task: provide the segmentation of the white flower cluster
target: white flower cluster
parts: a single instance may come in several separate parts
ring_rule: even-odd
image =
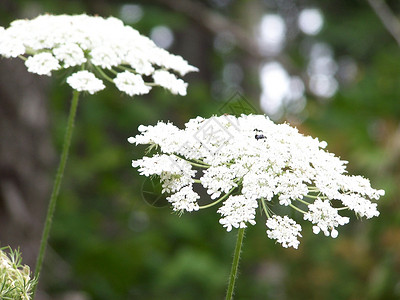
[[[0,299],[11,299],[30,300],[32,296],[32,290],[37,281],[31,278],[30,270],[29,266],[21,264],[21,257],[19,251],[14,251],[7,246],[9,253],[7,253],[5,248],[0,249],[0,280],[1,284],[0,293]]]
[[[225,115],[206,119],[198,117],[187,122],[184,129],[180,129],[170,123],[159,122],[156,126],[140,126],[138,136],[128,138],[129,143],[140,144],[148,144],[153,149],[158,149],[159,154],[137,160],[132,163],[144,176],[159,175],[165,192],[172,194],[169,198],[175,210],[192,211],[222,203],[218,211],[221,215],[220,223],[229,231],[233,228],[244,228],[247,223],[255,225],[256,208],[261,207],[267,217],[268,237],[275,239],[285,247],[297,248],[301,227],[286,216],[282,217],[271,214],[273,204],[288,207],[304,214],[304,219],[314,224],[313,230],[316,234],[320,231],[335,238],[338,234],[336,228],[349,222],[349,218],[340,216],[338,212],[345,209],[353,210],[359,216],[369,218],[379,215],[376,204],[370,200],[377,200],[384,194],[384,190],[376,190],[371,187],[369,180],[362,177],[346,175],[346,163],[325,150],[327,143],[311,137],[300,134],[297,129],[285,124],[276,125],[264,115],[243,115],[239,117]],[[201,207],[197,201],[199,197],[193,189],[194,184],[201,184],[207,191],[213,202]]]
[[[237,227],[244,228],[246,227],[245,221],[253,225],[256,223],[254,219],[255,217],[255,210],[258,206],[257,199],[248,199],[242,195],[235,196],[230,196],[223,204],[223,206],[218,209],[218,213],[220,213],[222,217],[219,222],[225,227],[226,227],[228,232],[232,230],[232,227],[239,228]]]
[[[308,220],[317,225],[313,226],[313,231],[316,235],[321,231],[327,236],[331,235],[331,237],[336,238],[338,235],[338,231],[334,228],[339,225],[343,225],[349,222],[349,217],[343,217],[339,215],[337,209],[333,208],[330,204],[329,200],[322,201],[321,199],[317,198],[314,203],[310,204],[308,207],[309,211],[304,215],[304,220]]]
[[[268,237],[272,239],[276,239],[278,243],[281,243],[283,247],[287,248],[290,247],[297,249],[300,242],[297,238],[302,236],[300,233],[302,227],[298,224],[292,219],[286,216],[283,217],[275,215],[267,219],[266,226],[271,230],[267,230]]]
[[[31,20],[17,20],[11,23],[7,29],[0,27],[0,55],[7,58],[14,57],[20,57],[24,59],[29,72],[50,76],[52,71],[61,69],[74,68],[81,71],[72,74],[66,81],[74,89],[81,91],[87,91],[92,94],[106,88],[101,80],[96,78],[95,74],[100,77],[115,84],[119,90],[131,96],[136,95],[147,94],[153,86],[161,86],[175,94],[186,95],[187,83],[177,77],[174,73],[182,76],[198,69],[190,65],[182,57],[171,54],[165,50],[158,47],[148,38],[139,34],[134,28],[125,25],[119,19],[112,17],[105,19],[103,17],[83,15],[41,15]],[[149,82],[145,82],[143,77],[152,78]]]

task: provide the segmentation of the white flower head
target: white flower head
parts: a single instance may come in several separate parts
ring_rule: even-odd
[[[175,192],[179,190],[183,187],[187,185],[191,185],[194,181],[192,177],[194,177],[196,173],[196,170],[193,170],[191,165],[187,162],[174,156],[170,155],[155,155],[152,157],[144,157],[143,159],[132,161],[132,167],[139,167],[140,174],[148,177],[154,175],[159,176],[162,183],[163,191],[168,193]]]
[[[63,62],[64,69],[65,68],[72,67],[81,65],[87,61],[87,59],[85,58],[83,50],[76,44],[72,43],[68,43],[70,44],[64,44],[58,47],[53,49],[53,53],[56,58],[61,62]]]
[[[187,83],[185,83],[182,79],[178,79],[175,75],[163,70],[158,70],[160,71],[155,71],[153,75],[154,81],[157,84],[169,90],[174,94],[178,94],[182,96],[186,96]]]
[[[327,236],[331,235],[334,238],[336,238],[339,232],[335,229],[337,226],[346,224],[350,221],[348,217],[343,217],[339,215],[337,209],[333,208],[330,204],[329,200],[322,201],[321,199],[317,198],[314,203],[308,206],[309,211],[304,215],[304,219],[309,221],[317,225],[313,226],[313,231],[316,235],[321,231]]]
[[[140,75],[134,74],[128,71],[124,71],[126,72],[120,73],[118,74],[114,80],[114,82],[116,86],[119,90],[124,92],[130,96],[136,95],[147,94],[151,89],[151,87],[147,86]]]
[[[25,53],[26,49],[22,42],[18,40],[8,37],[3,31],[0,35],[0,55],[9,58],[13,57],[14,58]]]
[[[121,59],[117,52],[111,47],[107,45],[103,45],[95,48],[90,52],[90,59],[93,64],[97,66],[99,66],[106,69],[110,69],[113,67],[117,66],[121,63]]]
[[[174,212],[175,211],[186,211],[190,212],[199,210],[199,206],[197,202],[197,201],[200,197],[195,191],[194,193],[192,186],[189,185],[184,187],[179,191],[175,193],[168,197],[167,198],[168,201],[172,204]]]
[[[175,94],[186,95],[187,84],[182,79],[178,78],[173,74],[184,75],[189,72],[198,70],[181,57],[170,53],[156,46],[154,42],[129,26],[125,26],[122,21],[114,17],[104,18],[98,16],[78,15],[53,15],[45,14],[30,20],[17,20],[11,23],[9,27],[0,29],[0,55],[7,58],[22,56],[26,57],[26,65],[29,72],[50,76],[52,71],[63,69],[74,68],[74,70],[89,71],[95,73],[97,77],[109,80],[114,78],[114,82],[118,89],[130,95],[147,94],[151,89],[145,82],[154,86],[162,86]],[[146,75],[145,79],[142,75]]]
[[[256,209],[259,205],[255,199],[248,199],[241,195],[231,196],[224,202],[223,206],[219,208],[217,212],[221,214],[222,218],[218,221],[225,227],[226,227],[227,231],[231,231],[232,227],[237,228],[245,228],[247,222],[253,225],[256,223],[255,219]]]
[[[147,176],[155,174],[160,176],[164,192],[169,193],[183,192],[169,196],[174,209],[181,198],[184,203],[192,203],[198,197],[188,191],[196,185],[201,185],[211,197],[211,203],[197,207],[200,209],[222,203],[217,212],[221,215],[220,222],[229,232],[234,228],[244,228],[249,224],[254,225],[256,211],[258,207],[269,217],[271,208],[278,205],[287,210],[293,209],[304,214],[304,219],[312,222],[314,233],[322,232],[326,235],[334,238],[338,236],[337,226],[349,223],[349,218],[340,216],[337,211],[345,209],[354,211],[357,215],[368,218],[378,216],[377,204],[371,201],[379,199],[385,192],[371,188],[369,180],[356,176],[346,175],[346,161],[341,160],[325,150],[326,142],[299,133],[297,129],[285,124],[275,124],[264,115],[243,115],[239,117],[226,115],[207,119],[200,117],[189,120],[182,130],[171,123],[160,122],[154,126],[139,126],[139,134],[127,140],[133,144],[147,144],[158,153],[137,161],[132,166],[138,167],[141,174]],[[301,227],[286,216],[272,216],[267,222],[269,237],[275,239],[285,247],[298,247]],[[335,208],[330,204],[335,201],[341,207]],[[163,76],[170,76],[157,71]]]
[[[377,209],[377,204],[373,203],[369,200],[357,194],[353,194],[347,195],[344,194],[340,196],[340,199],[344,205],[348,207],[349,209],[354,211],[357,214],[362,217],[366,217],[368,219],[379,216],[380,213]]]
[[[91,94],[93,94],[105,88],[104,84],[103,83],[100,79],[96,78],[94,74],[88,71],[84,70],[83,71],[79,71],[73,74],[67,78],[67,83],[74,89],[78,91],[86,91],[90,93]]]
[[[211,169],[200,178],[202,186],[206,188],[208,193],[211,195],[211,199],[215,199],[219,197],[223,193],[228,193],[230,189],[238,185],[233,181],[236,177],[235,170],[231,169],[225,165],[221,165],[215,167]]]
[[[266,226],[270,229],[267,232],[268,237],[272,239],[276,239],[278,243],[282,244],[282,246],[286,248],[291,247],[297,249],[299,244],[298,237],[302,236],[300,233],[302,229],[300,225],[298,224],[292,219],[286,216],[283,217],[275,215],[267,219]]]
[[[42,53],[37,54],[28,58],[25,63],[27,67],[29,72],[35,73],[39,75],[44,75],[51,76],[51,71],[57,70],[60,68],[59,61],[50,53],[46,52],[42,52]]]

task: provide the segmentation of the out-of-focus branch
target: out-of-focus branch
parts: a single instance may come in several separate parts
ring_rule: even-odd
[[[400,46],[400,22],[393,13],[389,7],[384,1],[385,0],[367,0],[370,5],[385,27],[388,31],[393,37],[396,41],[399,46]]]
[[[190,18],[214,34],[217,34],[226,31],[230,33],[234,36],[237,47],[244,51],[255,60],[259,62],[276,61],[280,63],[286,70],[292,74],[296,74],[306,82],[307,80],[303,74],[294,65],[290,58],[282,53],[276,56],[266,56],[261,53],[260,48],[255,37],[238,25],[233,22],[228,18],[210,9],[198,1],[188,0],[155,0],[158,2],[168,7],[173,10],[183,14]]]
[[[157,2],[161,3],[168,7],[189,17],[215,34],[225,31],[232,33],[235,37],[237,46],[248,53],[252,56],[258,58],[262,58],[259,52],[259,48],[254,38],[247,32],[224,16],[215,12],[198,2],[189,0],[157,0]]]

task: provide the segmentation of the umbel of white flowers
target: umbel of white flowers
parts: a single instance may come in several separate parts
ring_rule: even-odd
[[[243,228],[250,224],[254,225],[257,207],[261,207],[266,216],[267,236],[272,239],[276,239],[284,247],[298,247],[301,228],[292,218],[275,214],[279,205],[302,212],[304,219],[313,223],[313,233],[323,232],[325,236],[337,237],[338,233],[336,228],[349,222],[349,218],[338,214],[342,210],[350,210],[360,217],[372,218],[379,215],[377,204],[370,202],[385,194],[383,190],[376,190],[371,187],[369,180],[360,176],[352,176],[346,175],[345,161],[324,150],[328,143],[300,134],[297,129],[285,124],[276,125],[264,115],[243,115],[238,117],[226,115],[207,119],[199,117],[189,120],[184,129],[180,129],[170,123],[159,122],[156,126],[139,126],[140,134],[128,139],[129,143],[149,145],[154,155],[132,161],[132,167],[139,167],[140,175],[151,176],[156,175],[160,178],[164,193],[169,193],[167,199],[172,205],[174,212],[193,211],[219,204],[220,223],[230,232],[233,228]],[[206,189],[212,200],[209,204],[200,206],[198,201],[200,197],[192,187],[196,184],[200,184]]]
[[[191,65],[181,57],[171,54],[165,50],[158,47],[148,38],[142,35],[132,27],[126,26],[119,19],[112,17],[105,19],[103,17],[83,15],[41,15],[31,20],[14,20],[7,29],[0,27],[0,55],[7,58],[18,57],[24,59],[29,72],[50,76],[52,71],[63,69],[71,69],[73,73],[67,79],[67,83],[74,89],[80,91],[86,91],[92,94],[105,88],[103,82],[99,77],[112,83],[121,91],[131,96],[136,95],[147,94],[153,86],[160,86],[166,88],[174,94],[186,95],[187,84],[176,76],[199,70]]]
[[[36,280],[31,278],[30,269],[28,265],[22,265],[21,261],[22,261],[20,253],[18,250],[14,251],[11,248],[7,247],[0,249],[0,299],[7,299],[30,300],[32,295],[32,290],[35,284],[36,284]]]

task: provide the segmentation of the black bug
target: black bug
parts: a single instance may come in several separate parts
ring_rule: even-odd
[[[255,129],[253,130],[258,133],[255,134],[255,139],[260,140],[260,139],[264,139],[266,138],[263,134],[259,133],[262,132],[262,131],[258,129]]]
[[[256,134],[255,137],[257,140],[264,139],[266,138],[264,135],[260,134]]]

